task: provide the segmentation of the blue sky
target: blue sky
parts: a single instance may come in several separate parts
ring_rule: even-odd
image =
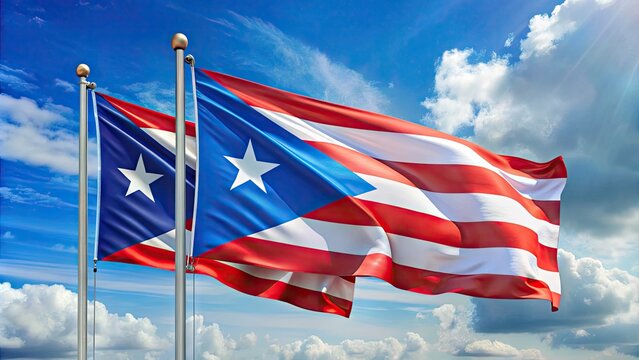
[[[397,2],[207,2],[58,2],[3,1],[1,5],[0,78],[0,281],[0,349],[3,357],[73,357],[77,234],[77,145],[78,91],[74,69],[81,61],[90,65],[98,90],[164,112],[173,113],[174,54],[169,45],[172,34],[179,31],[189,35],[189,48],[199,66],[319,98],[389,114],[471,139],[493,151],[544,161],[563,154],[570,176],[562,201],[562,227],[559,257],[564,294],[561,311],[552,314],[544,302],[483,300],[454,295],[424,296],[396,290],[376,280],[359,282],[351,319],[303,311],[286,304],[243,295],[205,277],[197,277],[196,315],[198,355],[213,358],[349,358],[419,358],[450,359],[462,356],[540,359],[639,357],[639,111],[639,43],[636,38],[639,11],[631,0],[570,0],[524,2],[501,1]],[[110,358],[152,359],[172,357],[173,273],[117,263],[101,263],[98,275],[98,323],[110,331],[98,331],[99,355]],[[90,181],[90,236],[95,214],[95,164]],[[187,102],[187,117],[193,115]]]

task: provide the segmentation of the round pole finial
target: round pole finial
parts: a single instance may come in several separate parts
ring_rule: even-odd
[[[180,49],[185,50],[188,45],[188,40],[186,36],[182,33],[175,33],[173,37],[171,43],[172,48],[175,50]]]
[[[76,69],[76,75],[79,77],[88,77],[90,73],[90,69],[88,65],[84,64],[79,64]]]

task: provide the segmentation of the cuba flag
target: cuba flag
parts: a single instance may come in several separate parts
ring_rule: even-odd
[[[544,163],[493,153],[473,143],[404,120],[306,97],[216,72],[197,68],[198,134],[197,197],[194,222],[194,255],[199,258],[287,271],[348,277],[374,276],[404,290],[426,294],[455,293],[488,298],[547,299],[554,310],[558,309],[561,290],[557,261],[560,196],[566,182],[567,172],[561,156]]]
[[[96,258],[101,261],[122,262],[169,270],[174,270],[175,246],[175,119],[170,116],[126,102],[104,94],[96,94],[97,127],[100,163],[98,212],[96,238]],[[305,309],[348,316],[352,307],[354,282],[351,278],[329,275],[292,272],[231,262],[194,258],[196,273],[211,276],[228,286],[246,294],[283,301]],[[186,185],[187,253],[190,253],[190,234],[195,193],[196,161],[197,157],[195,123],[186,121]]]

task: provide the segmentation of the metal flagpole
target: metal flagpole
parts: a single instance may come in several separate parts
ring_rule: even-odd
[[[78,210],[78,298],[77,321],[77,356],[79,360],[87,360],[87,180],[87,101],[87,88],[94,88],[95,84],[86,82],[86,78],[89,76],[90,70],[89,66],[85,64],[79,64],[76,69],[76,74],[80,79],[80,109],[79,144],[79,187]]]
[[[176,55],[176,152],[175,207],[176,243],[175,254],[175,360],[186,360],[186,296],[185,275],[186,263],[185,258],[186,254],[185,247],[185,97],[184,74],[184,51],[189,43],[187,37],[181,33],[177,33],[173,36],[171,45]]]

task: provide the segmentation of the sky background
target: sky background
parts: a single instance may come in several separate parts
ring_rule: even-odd
[[[395,289],[377,280],[358,281],[351,319],[301,310],[285,303],[243,295],[206,277],[197,276],[194,319],[191,300],[192,277],[188,277],[188,329],[196,325],[197,358],[278,358],[293,359],[354,358],[453,359],[461,356],[530,359],[639,358],[639,37],[639,7],[633,0],[497,1],[357,1],[287,2],[191,1],[187,3],[140,1],[2,1],[0,16],[0,358],[65,358],[74,357],[77,266],[77,169],[78,89],[75,68],[81,61],[89,64],[99,91],[169,114],[173,113],[174,55],[169,43],[174,32],[186,33],[198,66],[326,100],[385,113],[470,139],[493,151],[544,162],[563,154],[570,175],[563,196],[559,260],[563,292],[561,310],[552,314],[548,302],[475,299],[459,295],[424,296]],[[173,357],[173,272],[117,263],[99,263],[96,315],[98,358],[169,359]],[[93,249],[96,186],[95,139],[90,139],[89,250]],[[187,117],[192,117],[191,96],[187,97]]]

